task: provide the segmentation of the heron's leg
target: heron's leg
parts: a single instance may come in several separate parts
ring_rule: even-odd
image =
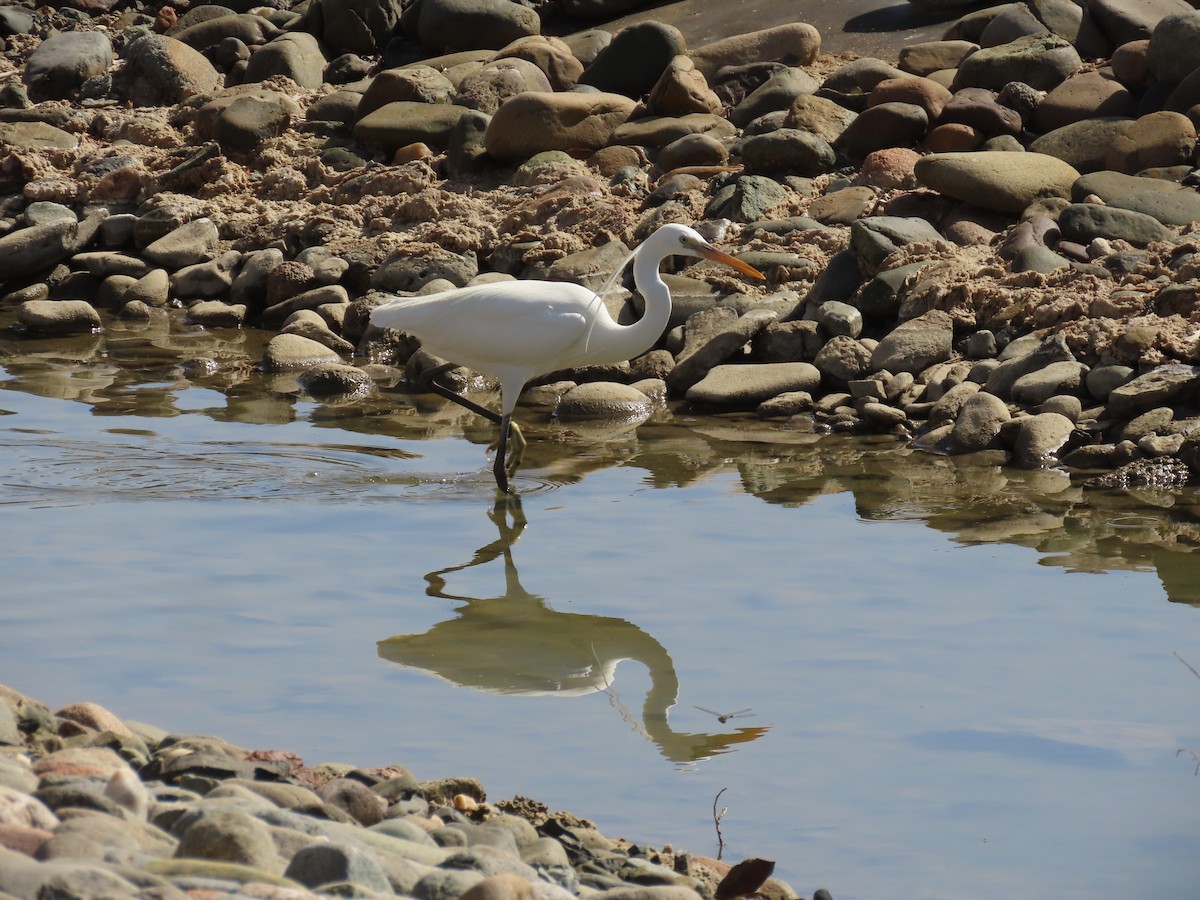
[[[421,377],[422,387],[469,410],[497,424],[501,423],[501,416],[497,413],[482,406],[455,392],[437,381],[437,377],[458,366],[454,363],[445,363],[423,373]]]
[[[505,461],[508,435],[512,424],[510,415],[502,415],[500,421],[496,455],[493,467],[494,476],[499,490],[507,494],[510,490],[508,480],[508,469]]]

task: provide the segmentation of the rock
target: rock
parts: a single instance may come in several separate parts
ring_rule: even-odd
[[[78,225],[74,218],[18,229],[0,237],[0,259],[4,260],[4,279],[20,279],[52,267],[72,253],[75,248]]]
[[[171,290],[174,295],[186,299],[194,299],[198,297],[218,297],[228,292],[233,282],[234,273],[243,255],[236,250],[227,250],[216,258],[180,269],[171,276]]]
[[[704,214],[710,218],[728,218],[735,221],[746,222],[757,221],[766,217],[768,213],[788,200],[788,193],[779,183],[765,176],[757,175],[743,175],[734,182],[716,191]]]
[[[251,55],[244,76],[244,83],[259,82],[275,76],[285,76],[304,88],[318,88],[324,83],[324,72],[327,62],[315,37],[305,32],[286,32],[261,47]]]
[[[79,140],[75,136],[52,125],[42,122],[21,122],[0,122],[0,145],[6,145],[20,149],[33,150],[74,150],[79,146]]]
[[[827,383],[836,388],[843,388],[852,380],[859,379],[870,373],[872,351],[863,343],[846,335],[838,335],[829,339],[814,356],[813,364]]]
[[[819,325],[831,336],[844,335],[854,338],[858,338],[862,332],[863,324],[863,317],[861,312],[851,305],[834,300],[824,302],[817,310],[816,319]]]
[[[1108,117],[1131,117],[1136,109],[1135,98],[1126,87],[1110,75],[1101,71],[1075,73],[1048,93],[1037,107],[1033,119],[1034,130],[1044,133],[1070,124],[1099,116]]]
[[[44,39],[29,56],[24,68],[23,79],[33,102],[74,99],[86,80],[105,74],[112,65],[114,60],[112,46],[107,35],[101,31],[68,31],[55,34]]]
[[[431,147],[444,148],[449,144],[450,136],[460,119],[471,111],[464,106],[445,104],[434,104],[410,101],[388,103],[360,119],[354,126],[352,132],[355,139],[370,147],[377,148],[389,154],[402,147],[419,142]]]
[[[371,287],[376,290],[394,293],[416,291],[435,279],[446,279],[455,287],[463,287],[478,274],[478,264],[473,256],[455,254],[448,251],[422,255],[398,251],[387,258],[371,276]]]
[[[852,157],[860,159],[873,151],[893,147],[914,145],[924,137],[929,127],[929,118],[925,110],[915,104],[898,102],[887,102],[870,107],[862,112],[849,124],[836,141],[836,147]]]
[[[1050,131],[1034,139],[1027,148],[1032,152],[1052,156],[1065,162],[1082,174],[1089,173],[1108,168],[1110,155],[1114,148],[1133,120],[1121,117],[1089,118]]]
[[[689,402],[701,405],[748,409],[782,393],[816,390],[822,375],[813,364],[802,362],[786,363],[768,363],[753,365],[718,365],[709,370],[702,379],[688,389],[685,396]]]
[[[854,221],[850,229],[850,248],[855,255],[861,271],[868,275],[876,274],[884,260],[897,250],[910,244],[941,240],[941,236],[928,221],[915,217],[885,216],[873,216]]]
[[[592,86],[603,93],[621,94],[636,99],[651,91],[675,58],[686,53],[686,45],[682,34],[673,26],[653,21],[647,21],[628,26],[620,30],[579,77],[579,84]]]
[[[1194,9],[1167,14],[1155,23],[1149,36],[1146,54],[1147,67],[1157,81],[1169,83],[1182,81],[1195,70],[1200,51],[1200,12]]]
[[[913,169],[920,183],[949,197],[1000,213],[1015,214],[1022,212],[1035,200],[1049,196],[1070,197],[1072,187],[1080,173],[1068,164],[1052,156],[1035,153],[981,152],[935,154],[922,158]]]
[[[1004,402],[992,394],[978,390],[963,400],[948,439],[951,447],[959,454],[999,448],[1000,429],[1011,417]]]
[[[949,359],[953,353],[953,323],[948,314],[939,310],[933,310],[923,315],[900,324],[880,341],[872,353],[870,365],[874,371],[885,370],[894,373],[905,372],[916,373],[935,363]]]
[[[1051,364],[1043,368],[1022,375],[1013,384],[1010,390],[1010,395],[1013,401],[1027,408],[1040,406],[1053,397],[1060,394],[1071,394],[1080,390],[1087,372],[1087,367],[1081,363],[1072,361],[1064,361]]]
[[[728,151],[721,141],[709,134],[695,133],[682,136],[663,147],[654,161],[663,172],[669,172],[679,167],[694,166],[723,165],[728,158]]]
[[[385,894],[393,893],[383,869],[365,850],[349,844],[317,843],[302,848],[294,854],[284,872],[284,876],[311,888],[345,882],[373,891]]]
[[[215,15],[202,19],[198,18],[201,11],[195,8],[190,15],[185,15],[170,32],[169,36],[200,52],[207,51],[218,46],[224,41],[235,40],[246,46],[260,46],[278,36],[281,32],[266,17],[245,13],[237,14],[230,11],[222,15]]]
[[[678,354],[675,365],[665,379],[673,394],[683,394],[703,378],[708,371],[750,341],[774,319],[774,313],[751,312],[739,317],[734,310],[724,307],[717,307],[696,313],[688,318],[685,328],[685,342],[683,350]]]
[[[729,113],[729,120],[735,125],[743,128],[753,120],[769,112],[781,110],[790,110],[798,97],[812,95],[817,91],[819,84],[801,68],[788,67],[779,71],[747,96]]]
[[[441,52],[483,49],[498,50],[521,38],[540,33],[540,22],[537,14],[533,9],[508,0],[424,0],[418,19],[417,32],[420,42],[431,49]]]
[[[649,93],[644,104],[652,114],[662,116],[679,116],[694,113],[721,114],[722,110],[721,102],[689,57],[681,55],[674,58],[664,71]]]
[[[1059,451],[1065,446],[1074,432],[1074,425],[1071,420],[1057,413],[1040,413],[1021,420],[1018,425],[1013,446],[1014,462],[1021,467],[1034,468],[1057,463]]]
[[[635,105],[634,101],[619,94],[607,93],[572,93],[550,94],[526,93],[512,98],[503,104],[489,122],[484,139],[487,152],[496,159],[517,162],[544,150],[600,149],[608,144],[618,126],[627,120]]]
[[[750,61],[775,61],[791,66],[807,66],[816,59],[821,43],[819,31],[813,26],[802,22],[794,22],[770,28],[736,35],[706,44],[692,50],[690,55],[695,65],[710,83],[721,68]]]
[[[1082,62],[1078,53],[1070,43],[1053,35],[1023,37],[995,47],[981,49],[964,59],[958,68],[951,89],[956,92],[963,87],[979,87],[999,90],[1011,81],[1020,81],[1040,90],[1051,90],[1080,68]]]
[[[103,325],[98,313],[89,302],[81,300],[31,300],[22,303],[18,309],[18,322],[31,332],[57,335],[87,333],[99,330]]]
[[[939,125],[957,124],[969,126],[980,134],[990,137],[1022,134],[1023,120],[1019,112],[998,102],[995,94],[988,89],[967,87],[959,89],[943,106],[936,120]]]
[[[223,86],[223,77],[202,54],[178,40],[157,34],[147,34],[130,42],[123,51],[125,66],[121,73],[121,92],[136,106],[168,106],[181,102],[194,95],[215,92]]]
[[[957,68],[965,58],[980,48],[976,42],[961,40],[942,40],[911,44],[901,47],[898,54],[898,65],[901,70],[918,76],[928,76],[938,71]]]
[[[521,59],[503,59],[486,64],[477,72],[464,78],[460,84],[455,104],[482,111],[490,115],[495,113],[503,102],[521,93],[532,91],[550,93],[552,89],[549,81],[541,70],[531,62]]]
[[[532,62],[544,73],[553,91],[564,91],[575,87],[585,67],[565,41],[557,37],[538,35],[531,35],[514,41],[497,52],[492,61],[514,58]]]
[[[280,873],[283,868],[268,826],[243,811],[231,809],[207,812],[191,824],[183,835],[175,852],[176,858],[194,858],[239,863],[269,872]]]
[[[783,127],[794,128],[810,132],[830,144],[834,143],[856,117],[856,113],[824,97],[801,95],[795,99],[783,123]]]
[[[389,103],[404,101],[418,103],[451,103],[456,90],[454,84],[441,72],[429,66],[421,65],[411,65],[380,72],[373,78],[365,91],[361,93],[356,118],[361,119]]]
[[[1169,364],[1157,367],[1110,390],[1107,399],[1108,410],[1112,417],[1119,420],[1128,419],[1153,408],[1172,405],[1194,395],[1200,380],[1200,368],[1181,364]]]
[[[1103,238],[1111,240],[1125,240],[1137,246],[1145,246],[1151,242],[1170,239],[1172,232],[1151,216],[1136,211],[1089,203],[1074,203],[1066,207],[1059,216],[1059,225],[1064,239],[1081,243],[1086,245],[1096,238]]]
[[[1105,158],[1104,168],[1131,174],[1150,168],[1190,164],[1197,146],[1197,134],[1195,126],[1189,118],[1173,111],[1163,110],[1140,117],[1121,132],[1111,143]]]
[[[566,392],[556,406],[554,415],[565,421],[600,419],[630,420],[643,418],[650,413],[652,406],[650,399],[642,392],[633,387],[611,382],[588,382],[572,388]]]
[[[268,342],[263,359],[264,371],[275,372],[308,368],[323,364],[341,364],[341,358],[323,345],[310,339],[296,335],[286,334],[278,334]]]
[[[180,226],[154,241],[142,249],[141,254],[153,263],[171,269],[178,269],[213,259],[219,243],[219,235],[216,224],[209,218],[200,218]]]
[[[691,113],[681,116],[662,116],[632,119],[619,125],[612,134],[611,143],[647,147],[661,147],[692,134],[708,134],[716,139],[732,136],[736,130],[723,116],[703,113]]]
[[[322,30],[319,36],[333,54],[351,53],[368,56],[380,53],[399,26],[402,9],[401,0],[322,0],[321,7]]]
[[[353,396],[368,393],[373,386],[373,382],[368,374],[356,366],[329,364],[322,364],[304,370],[298,377],[299,384],[311,396],[323,399],[333,397]]]
[[[216,139],[225,153],[249,153],[258,149],[264,141],[281,135],[290,127],[291,115],[287,98],[272,92],[266,92],[268,96],[246,96],[235,99],[217,116],[214,131]]]
[[[387,805],[385,801],[361,782],[350,778],[335,778],[320,786],[317,791],[318,796],[326,802],[345,811],[359,824],[369,827],[383,820]]]
[[[1172,15],[1191,11],[1191,7],[1180,0],[1144,0],[1140,3],[1130,4],[1117,0],[1092,0],[1088,7],[1090,13],[1114,47],[1131,41],[1150,38],[1155,27],[1165,18]]]
[[[1003,399],[1010,398],[1013,386],[1019,378],[1031,372],[1037,371],[1055,363],[1076,361],[1062,336],[1053,336],[1041,341],[1030,341],[1019,347],[1010,344],[999,365],[995,367],[987,377],[983,387],[987,392]]]
[[[836,155],[832,147],[819,137],[808,132],[795,129],[782,128],[748,138],[741,144],[741,156],[747,172],[753,174],[771,174],[783,172],[813,177],[832,170],[836,164]]]
[[[188,308],[187,321],[193,324],[213,328],[238,328],[244,324],[248,313],[247,307],[243,304],[230,304],[222,301],[213,300],[194,303]],[[194,294],[188,294],[184,296],[197,296]]]

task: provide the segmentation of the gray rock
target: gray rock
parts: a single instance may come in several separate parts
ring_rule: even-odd
[[[308,368],[322,364],[341,364],[341,358],[322,344],[302,336],[287,334],[279,334],[272,338],[268,343],[264,353],[263,366],[266,371],[283,371]]]
[[[434,254],[415,255],[398,252],[388,257],[371,276],[372,289],[388,292],[404,292],[415,291],[434,279],[446,279],[456,287],[463,287],[478,274],[478,264],[473,254],[461,255],[447,251]]]
[[[813,364],[802,362],[747,365],[720,365],[713,368],[702,379],[687,390],[685,399],[694,404],[745,409],[754,408],[764,401],[784,393],[815,390],[820,383],[821,374]]]
[[[1058,221],[1064,239],[1086,245],[1096,238],[1112,240],[1124,240],[1136,246],[1145,246],[1153,242],[1170,239],[1173,232],[1154,218],[1144,213],[1112,206],[1090,203],[1074,203],[1065,208],[1060,215]]]
[[[0,122],[0,144],[27,150],[75,150],[80,142],[77,137],[50,124],[38,121],[18,122]]]
[[[982,49],[964,59],[958,68],[951,89],[956,91],[964,87],[978,87],[999,90],[1011,81],[1020,81],[1040,90],[1051,90],[1080,68],[1082,61],[1078,53],[1070,43],[1055,35],[1023,37],[995,47]]]
[[[913,145],[924,137],[929,127],[929,115],[923,108],[915,104],[902,102],[885,102],[871,106],[858,115],[841,133],[835,143],[837,149],[859,160],[874,151],[892,147]]]
[[[1027,408],[1038,407],[1054,396],[1060,394],[1072,394],[1080,390],[1088,370],[1084,364],[1073,361],[1061,361],[1027,373],[1016,380],[1009,391],[1013,401]]]
[[[1168,83],[1181,81],[1193,72],[1200,57],[1200,13],[1193,8],[1165,16],[1155,24],[1150,36],[1146,56],[1147,67],[1158,81]]]
[[[829,339],[813,358],[813,364],[828,383],[837,388],[845,387],[851,380],[860,378],[871,371],[871,350],[861,342],[848,336],[840,335]]]
[[[753,340],[754,357],[763,362],[772,362],[813,361],[823,345],[825,340],[816,321],[808,320],[794,320],[785,322],[772,322]]]
[[[561,398],[555,407],[555,415],[565,421],[575,421],[600,419],[617,420],[639,420],[649,415],[653,405],[650,398],[643,392],[634,387],[612,382],[588,382],[569,389]]]
[[[817,310],[816,320],[829,336],[844,335],[854,338],[858,338],[862,332],[863,324],[863,315],[858,309],[848,304],[834,300],[823,303]]]
[[[234,250],[228,250],[214,259],[181,268],[170,276],[171,291],[175,296],[186,299],[218,297],[227,293],[232,284],[234,273],[241,259],[241,252]]]
[[[775,317],[773,313],[750,312],[739,317],[733,309],[722,307],[699,312],[688,319],[685,328],[685,344],[666,380],[671,393],[682,395],[703,378],[709,370],[726,359],[761,332]]]
[[[412,890],[411,895],[417,900],[456,900],[486,877],[478,871],[467,869],[437,869],[419,880]]]
[[[318,88],[324,83],[324,72],[327,62],[315,37],[305,32],[286,32],[261,47],[251,55],[243,79],[244,83],[259,82],[275,76],[286,76],[304,88]]]
[[[106,74],[114,60],[111,42],[103,31],[64,31],[45,38],[29,56],[24,69],[23,79],[28,89],[30,99],[35,102],[73,99],[87,79]]]
[[[916,373],[935,363],[949,359],[953,354],[953,322],[948,314],[940,310],[932,310],[922,315],[903,323],[893,330],[880,341],[871,355],[871,368],[876,371],[886,370],[894,374],[902,372]]]
[[[788,192],[777,182],[762,175],[745,175],[715,192],[704,214],[710,218],[725,218],[741,222],[756,221],[765,217],[768,213],[788,200]]]
[[[390,894],[392,890],[383,869],[367,852],[359,847],[347,844],[317,843],[300,849],[292,858],[283,875],[311,888],[343,882],[347,882],[374,891]]]
[[[1109,412],[1115,419],[1128,419],[1153,408],[1170,405],[1194,397],[1200,382],[1200,367],[1177,364],[1160,366],[1109,391],[1107,402]]]
[[[769,112],[780,110],[790,110],[796,99],[801,96],[815,94],[820,84],[801,68],[788,67],[781,70],[745,97],[729,114],[730,122],[742,129],[753,120]]]
[[[876,274],[886,258],[897,250],[910,244],[936,240],[941,240],[941,234],[925,219],[893,216],[875,216],[855,221],[850,228],[850,249],[854,252],[861,271],[871,275]]]
[[[55,335],[89,333],[99,330],[103,325],[97,310],[85,300],[31,300],[22,303],[18,309],[18,322],[32,332]]]
[[[527,91],[552,92],[552,87],[544,72],[532,62],[517,58],[504,58],[486,64],[478,71],[469,75],[460,82],[454,102],[458,105],[481,111],[489,115],[494,114],[505,100]]]
[[[1089,394],[1096,400],[1102,403],[1107,401],[1112,391],[1131,380],[1135,375],[1135,371],[1129,366],[1111,364],[1107,365],[1096,366],[1089,371],[1086,378],[1086,386]]]
[[[1012,418],[1004,402],[992,394],[982,391],[977,391],[964,399],[948,438],[950,446],[959,454],[999,448],[1000,428]]]
[[[1126,131],[1134,120],[1126,117],[1091,117],[1047,132],[1031,142],[1028,149],[1032,152],[1053,156],[1069,164],[1080,173],[1084,174],[1104,169],[1108,152],[1116,140]]]
[[[813,177],[830,171],[836,166],[836,154],[831,146],[815,134],[797,129],[781,128],[767,133],[747,138],[741,145],[741,156],[747,172],[754,174],[772,174],[785,173]]]
[[[321,0],[321,39],[334,55],[350,53],[368,56],[378,54],[383,50],[399,24],[403,7],[401,0]]]
[[[1126,209],[1149,216],[1163,225],[1169,227],[1187,226],[1196,221],[1200,221],[1200,193],[1191,190],[1171,191],[1147,191],[1118,196],[1109,201],[1109,206],[1122,209]]]
[[[219,243],[219,236],[216,224],[209,218],[200,218],[182,225],[146,246],[141,252],[143,256],[152,262],[168,269],[179,269],[212,259]]]
[[[146,34],[129,43],[123,52],[125,63],[120,80],[122,93],[136,106],[170,106],[194,95],[215,92],[223,86],[223,77],[201,53],[179,41],[159,34]]]
[[[4,276],[6,280],[23,278],[52,267],[72,253],[75,249],[78,224],[72,219],[18,229],[0,237],[0,259],[4,259]]]
[[[1021,376],[1060,362],[1075,362],[1074,358],[1063,337],[1056,335],[1043,339],[1034,337],[1019,346],[1014,342],[1008,346],[1000,362],[988,375],[983,387],[987,392],[1003,399],[1010,398],[1013,385]]]
[[[268,826],[247,813],[237,810],[219,810],[204,815],[191,824],[181,839],[175,853],[175,857],[214,860],[239,863],[277,874],[283,870],[283,862],[279,857]]]
[[[264,141],[282,135],[290,126],[291,116],[287,98],[273,92],[267,92],[261,96],[242,96],[229,104],[218,114],[213,133],[225,153],[247,153],[258,149]]]
[[[585,69],[579,80],[579,84],[593,87],[603,92],[617,93],[633,98],[639,98],[651,91],[675,57],[686,54],[686,43],[680,31],[674,26],[654,21],[647,21],[631,25],[618,31],[610,42]]]
[[[1047,247],[1038,245],[1023,248],[1015,255],[1010,266],[1013,273],[1029,272],[1036,272],[1048,274],[1070,265],[1070,261]]]
[[[264,309],[260,318],[264,328],[279,328],[294,315],[300,311],[315,311],[324,306],[343,306],[349,303],[348,291],[340,285],[323,285],[291,296]],[[314,335],[310,335],[317,339],[324,341]],[[318,316],[323,324],[324,319]]]
[[[442,52],[483,49],[498,50],[523,37],[540,33],[540,22],[537,14],[533,9],[508,0],[427,0],[422,4],[417,23],[417,36],[421,43],[431,49]]]
[[[1058,454],[1074,433],[1074,423],[1068,418],[1057,413],[1040,413],[1018,421],[1013,447],[1014,462],[1021,467],[1034,468],[1055,464],[1059,461]]]
[[[373,386],[373,382],[368,374],[358,367],[346,365],[325,364],[306,369],[298,377],[299,384],[311,396],[319,398],[339,397],[359,395],[369,392]]]

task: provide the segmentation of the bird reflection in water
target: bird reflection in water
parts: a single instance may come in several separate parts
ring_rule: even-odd
[[[427,595],[462,602],[451,618],[420,634],[398,635],[379,642],[378,654],[388,661],[427,672],[454,684],[500,694],[577,696],[597,692],[607,692],[634,727],[656,745],[664,757],[681,765],[729,751],[734,745],[753,741],[768,732],[769,726],[743,727],[724,734],[690,733],[673,730],[668,721],[668,712],[678,699],[679,683],[671,658],[662,644],[633,624],[620,618],[554,611],[543,599],[522,588],[511,550],[527,524],[517,495],[499,495],[488,515],[499,531],[499,538],[478,549],[469,562],[427,573]],[[505,593],[493,598],[474,598],[448,593],[446,576],[502,558],[505,575]],[[623,659],[641,662],[649,671],[650,685],[643,704],[640,723],[621,704],[612,688],[616,667]]]

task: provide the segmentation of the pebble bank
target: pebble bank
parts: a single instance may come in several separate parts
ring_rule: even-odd
[[[0,249],[3,302],[24,334],[41,335],[103,330],[106,316],[174,316],[180,327],[277,329],[260,364],[269,371],[298,370],[314,395],[372,390],[405,366],[410,376],[431,363],[405,336],[369,331],[366,313],[387,294],[435,290],[485,279],[539,277],[599,284],[636,243],[664,221],[690,221],[770,277],[763,289],[696,265],[672,277],[677,313],[658,347],[619,371],[555,373],[566,399],[573,381],[626,381],[705,410],[742,409],[839,430],[891,432],[935,453],[991,452],[1016,465],[1121,471],[1118,479],[1176,483],[1194,471],[1200,360],[1200,252],[1195,129],[1200,111],[1200,13],[1186,3],[1047,0],[970,12],[948,26],[943,39],[900,48],[896,60],[823,58],[817,29],[798,22],[689,48],[676,28],[648,21],[613,34],[586,26],[562,39],[541,34],[542,16],[612,15],[637,3],[525,5],[504,0],[315,0],[231,6],[79,0],[76,8],[0,8],[4,79],[0,94]],[[611,298],[632,317],[637,296]]]
[[[420,900],[697,900],[731,900],[755,891],[769,900],[797,900],[796,891],[770,874],[771,865],[749,859],[735,866],[708,857],[605,837],[585,820],[521,796],[489,805],[482,784],[468,776],[419,781],[401,764],[368,770],[341,764],[306,765],[294,754],[277,750],[249,751],[213,737],[179,734],[120,718],[94,703],[75,703],[55,712],[21,693],[0,685],[0,898],[105,898],[302,900],[317,897],[411,897]],[[830,899],[822,888],[813,900]]]

